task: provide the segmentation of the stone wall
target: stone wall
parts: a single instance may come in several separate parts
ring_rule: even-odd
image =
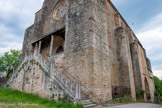
[[[55,62],[51,68],[50,73],[47,68],[43,65],[45,64],[46,66],[48,63],[40,59],[41,57],[40,55],[34,56],[35,55],[26,57],[22,63],[18,66],[18,70],[12,77],[8,82],[6,86],[23,92],[35,94],[40,96],[44,98],[53,99],[57,100],[63,98],[64,98],[65,95],[67,95],[66,93],[61,87],[54,79],[54,75],[56,72],[54,71],[61,71],[63,67],[62,66],[62,62],[59,61],[62,61],[58,59],[64,59],[64,55],[62,53],[61,55],[56,57],[56,61]],[[39,59],[41,60],[38,60]],[[50,69],[50,66],[49,67]]]
[[[130,40],[131,36],[129,32],[130,31],[129,27],[125,22],[116,9],[109,0],[106,3],[106,10],[107,24],[108,28],[107,29],[109,46],[110,50],[109,53],[110,51],[111,73],[111,81],[113,93],[114,95],[114,89],[117,88],[120,95],[123,94],[132,94],[133,99],[135,100],[135,90],[132,66],[132,63],[130,49],[129,43],[131,42]],[[117,28],[123,28],[124,32],[123,35],[117,31]]]
[[[66,27],[68,30],[66,35],[65,46],[65,66],[67,71],[77,78],[85,85],[89,88],[92,89],[93,93],[92,96],[90,93],[90,99],[96,102],[105,102],[111,100],[111,82],[109,66],[109,58],[108,45],[108,41],[107,43],[108,38],[106,30],[107,26],[106,27],[106,22],[105,7],[104,2],[98,1],[83,1],[69,0],[68,3],[68,14],[67,18],[68,23]]]
[[[132,97],[135,101],[135,87],[137,91],[139,89],[144,89],[144,79],[143,74],[145,71],[145,74],[149,72],[146,72],[151,69],[149,65],[149,69],[147,71],[147,66],[149,63],[146,64],[146,55],[145,50],[139,41],[132,31],[131,29],[120,14],[110,1],[109,0],[106,2],[107,8],[106,7],[107,24],[108,28],[107,29],[109,46],[110,50],[111,58],[110,57],[111,65],[111,73],[112,81],[111,79],[112,86],[112,90],[114,90],[114,88],[119,88],[119,93],[122,84],[120,83],[122,83],[128,86],[131,86],[131,89],[128,89],[131,91]],[[127,38],[128,39],[124,42],[127,42],[128,49],[127,51],[123,51],[122,48],[122,41],[117,41],[116,40],[114,34],[114,33],[115,28],[122,27],[125,31]],[[121,61],[124,57],[126,61],[127,60],[129,61],[127,62],[130,66],[127,67],[129,67],[130,73],[129,71],[129,76],[125,74],[126,75],[121,75],[122,71],[125,71],[125,73],[127,69],[120,69],[120,67],[122,68],[126,68],[127,66],[119,66],[122,64],[124,64],[117,61],[119,60]],[[149,89],[153,92],[151,92],[152,95],[154,90],[153,87],[154,83],[153,82],[149,82],[151,88]],[[125,55],[128,54],[128,57],[126,60]],[[123,57],[123,58],[120,59],[120,53]],[[122,81],[121,79],[123,76],[124,80]],[[152,81],[152,78],[148,78],[148,79]],[[123,52],[123,54],[119,51],[122,50]],[[140,50],[139,52],[139,47],[142,47]],[[117,42],[118,44],[119,45],[114,44]],[[116,34],[119,35],[119,33]],[[150,98],[153,99],[153,97]],[[119,49],[116,48],[118,47]],[[120,71],[117,70],[119,69]],[[126,82],[123,81],[125,80]],[[142,62],[141,60],[142,58]],[[131,65],[132,63],[132,67]]]
[[[130,44],[131,48],[132,59],[133,67],[134,77],[136,90],[143,88],[142,87],[141,72],[140,68],[139,53],[138,48],[138,44],[139,43],[135,42]]]
[[[26,29],[23,43],[22,51],[22,55],[21,60],[23,60],[25,56],[27,56],[33,53],[34,51],[34,50],[31,43],[32,43],[33,39],[34,35],[33,37],[34,31],[34,25],[30,26],[30,27]]]
[[[27,61],[23,64],[22,65],[19,69],[15,76],[14,75],[13,82],[14,82],[11,86],[12,88],[25,92],[29,93],[33,93],[39,95],[43,97],[49,97],[48,84],[49,80],[48,82],[49,77],[48,73],[47,73],[43,70],[41,65],[33,59],[31,60]]]

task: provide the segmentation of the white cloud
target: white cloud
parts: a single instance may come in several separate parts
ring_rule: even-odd
[[[157,76],[162,79],[162,70],[153,70],[154,73],[152,73],[156,76]]]
[[[26,1],[22,0],[1,0],[0,3],[0,8],[1,6],[0,10],[1,16],[3,19],[9,20],[18,18],[21,20],[17,23],[19,23],[22,28],[23,26],[23,30],[24,29],[32,24],[34,20],[34,16],[36,12],[40,9],[43,3],[43,0],[24,0]]]
[[[4,52],[7,52],[11,50],[12,49],[22,49],[22,41],[21,43],[17,42],[11,42],[13,43],[9,42],[4,43],[7,44],[7,47],[0,47],[0,55],[4,54]]]
[[[162,22],[161,17],[162,19],[162,13],[159,13],[159,14],[149,20],[148,23],[144,24],[143,28],[142,26],[141,28],[138,32],[146,31],[154,29],[158,29],[158,28],[162,26]],[[160,29],[161,29],[162,28],[160,28]]]
[[[23,33],[27,27],[28,27],[33,24],[34,20],[35,13],[40,9],[43,3],[43,0],[7,0],[0,0],[0,20],[0,55],[1,55],[5,52],[10,50],[11,49],[20,49],[22,48],[23,38],[24,37]]]
[[[159,77],[162,77],[162,19],[161,21],[162,17],[162,13],[159,14],[151,19],[150,19],[148,23],[144,24],[144,26],[138,31],[137,36],[142,43],[147,52],[148,55],[152,62],[153,66],[154,74]]]
[[[6,52],[10,50],[11,49],[21,49],[22,45],[22,38],[23,40],[22,36],[20,39],[20,36],[15,35],[11,32],[13,32],[13,29],[2,24],[0,26],[0,34],[1,38],[0,43],[0,55],[4,54],[4,52]]]

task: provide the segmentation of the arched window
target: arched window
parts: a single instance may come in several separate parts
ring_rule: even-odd
[[[64,50],[62,46],[61,46],[56,50],[56,54],[63,52]]]

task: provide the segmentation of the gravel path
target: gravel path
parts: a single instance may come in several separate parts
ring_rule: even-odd
[[[118,105],[110,107],[104,107],[107,108],[162,108],[162,105],[155,104],[149,103],[135,103],[131,104],[128,104]]]

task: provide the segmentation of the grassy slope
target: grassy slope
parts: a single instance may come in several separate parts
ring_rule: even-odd
[[[7,108],[82,108],[82,105],[73,105],[70,103],[64,103],[60,102],[50,101],[46,99],[44,99],[32,94],[23,93],[16,90],[15,90],[8,88],[0,88],[0,108],[4,105],[2,104],[5,103],[5,108],[6,108],[6,105],[11,104],[16,104],[16,106],[14,105],[7,106]],[[24,105],[20,105],[21,103],[30,104],[38,104],[34,106],[30,105],[26,106]]]

